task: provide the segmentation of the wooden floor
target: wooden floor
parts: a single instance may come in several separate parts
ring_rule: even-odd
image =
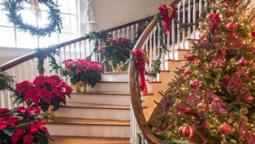
[[[49,143],[52,144],[130,144],[129,139],[117,138],[92,138],[76,137],[53,137],[54,141],[54,142]]]

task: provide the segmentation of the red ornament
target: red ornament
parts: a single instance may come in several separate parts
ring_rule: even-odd
[[[191,139],[193,137],[194,133],[194,126],[191,126],[187,124],[182,125],[184,126],[179,127],[178,132],[180,136],[186,138]]]
[[[249,95],[244,98],[244,102],[250,104],[254,102],[254,97],[250,95]]]
[[[226,47],[222,47],[224,48],[221,48],[221,52],[223,56],[226,56],[227,52],[227,48]]]
[[[232,128],[229,124],[223,123],[225,124],[221,124],[218,128],[218,131],[222,134],[230,134],[232,132]]]
[[[202,102],[197,105],[197,109],[198,113],[204,113],[206,111],[207,107],[206,103]]]
[[[251,33],[252,37],[255,38],[255,31]]]
[[[189,85],[191,89],[195,89],[194,90],[198,89],[202,86],[202,82],[201,81],[196,79],[197,80],[190,81]]]
[[[238,26],[235,22],[229,22],[226,26],[226,28],[230,31],[236,31],[236,30]]]
[[[249,63],[249,61],[243,57],[238,61],[238,65],[241,66],[247,66]]]
[[[202,124],[202,127],[206,129],[210,129],[211,126],[207,123],[206,122]]]

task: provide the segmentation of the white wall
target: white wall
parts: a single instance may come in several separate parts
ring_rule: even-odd
[[[169,0],[92,0],[94,5],[96,21],[97,25],[97,30],[101,30],[109,28],[130,22],[139,19],[149,16],[153,15],[158,12],[158,8],[159,4],[165,3],[169,3],[171,1]]]
[[[30,53],[34,50],[32,49],[16,48],[6,48],[0,47],[0,65],[6,62],[8,62],[8,61],[20,56]]]

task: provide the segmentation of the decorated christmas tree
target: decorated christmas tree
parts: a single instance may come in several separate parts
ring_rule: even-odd
[[[248,0],[214,0],[213,2],[209,2],[204,17],[199,24],[200,39],[193,42],[193,46],[190,53],[184,57],[187,61],[186,65],[177,71],[175,79],[169,84],[169,88],[162,92],[163,99],[160,104],[163,108],[162,112],[154,122],[153,130],[163,143],[169,144],[176,143],[215,144],[255,144],[255,103],[254,99],[255,93],[255,27],[251,25],[255,14],[252,2]]]

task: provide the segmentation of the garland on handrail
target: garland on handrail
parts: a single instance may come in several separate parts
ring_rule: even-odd
[[[170,29],[172,20],[176,15],[176,10],[174,6],[173,5],[169,6],[169,7],[165,5],[161,5],[159,8],[160,12],[156,15],[158,26],[159,24],[159,41],[160,45],[157,49],[158,52],[157,57],[156,59],[152,61],[151,65],[151,69],[150,71],[146,71],[146,75],[151,76],[149,77],[155,78],[160,71],[161,59],[162,61],[163,54],[165,54],[168,50],[166,46],[165,40],[165,36],[169,34],[171,30]]]

